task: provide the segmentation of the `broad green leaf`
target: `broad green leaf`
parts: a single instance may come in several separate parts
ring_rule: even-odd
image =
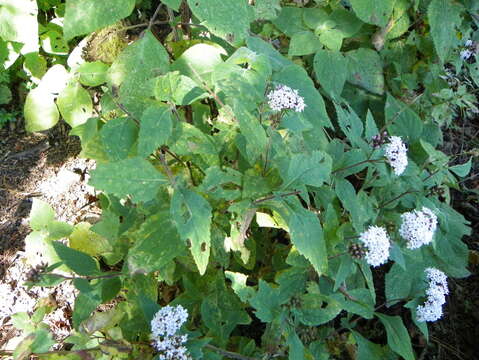
[[[348,75],[348,64],[346,59],[339,51],[319,50],[314,57],[314,69],[316,78],[325,91],[333,98],[339,98],[341,94]]]
[[[68,124],[73,128],[86,122],[91,117],[93,109],[92,100],[89,93],[82,87],[78,81],[73,81],[62,91],[57,100],[57,105],[61,115]]]
[[[241,136],[246,144],[246,152],[245,156],[250,164],[254,164],[259,157],[264,154],[266,150],[268,139],[265,131],[259,120],[248,111],[244,109],[243,105],[238,105],[234,110],[238,121],[241,133]]]
[[[198,189],[202,192],[215,199],[223,199],[229,201],[237,199],[241,196],[240,188],[242,184],[242,174],[239,172],[231,168],[224,168],[223,170],[217,166],[211,166],[206,171],[206,175]]]
[[[117,118],[110,120],[104,125],[100,131],[100,137],[107,155],[110,160],[113,161],[121,160],[127,158],[130,151],[138,136],[138,126],[129,118]]]
[[[59,242],[53,242],[53,246],[58,256],[64,264],[74,272],[79,275],[86,276],[90,276],[99,275],[100,271],[99,266],[96,260],[92,257],[85,253],[71,248]]]
[[[356,15],[362,20],[367,23],[377,25],[383,27],[388,23],[391,14],[396,0],[350,0],[350,2]]]
[[[457,41],[456,32],[456,28],[460,26],[462,21],[461,14],[463,7],[459,3],[452,0],[432,0],[428,8],[427,14],[431,30],[431,35],[433,39],[436,50],[441,62],[445,62],[450,52],[456,43]]]
[[[38,10],[36,1],[28,0],[0,0],[0,38],[6,41],[12,41],[24,44],[21,50],[22,54],[26,54],[38,51],[38,22],[37,20]]]
[[[229,271],[225,271],[225,277],[231,281],[231,287],[236,294],[242,302],[249,302],[250,298],[254,296],[255,292],[252,287],[246,285],[247,277],[248,276],[241,273]]]
[[[285,169],[281,172],[284,182],[282,189],[286,189],[300,185],[309,185],[319,187],[329,180],[332,166],[332,159],[328,154],[320,151],[315,151],[310,154],[304,153],[291,156],[287,169]]]
[[[117,92],[119,97],[118,101],[130,112],[137,118],[140,118],[143,111],[146,107],[152,103],[151,97],[154,95],[155,77],[166,73],[169,69],[169,59],[167,51],[151,32],[147,31],[144,36],[127,47],[123,51],[114,62],[108,71],[107,77],[108,83],[111,86],[113,95]]]
[[[421,119],[409,106],[394,98],[392,95],[388,94],[385,106],[385,114],[389,132],[393,135],[402,137],[404,142],[405,141],[413,142],[419,139],[422,133],[423,128],[423,124]]]
[[[60,116],[56,105],[54,96],[40,88],[37,88],[30,91],[25,101],[24,110],[24,114],[26,125],[26,130],[29,132],[33,132],[45,130],[53,127],[58,121]]]
[[[121,198],[131,195],[134,202],[145,202],[155,198],[160,187],[168,182],[165,176],[146,160],[139,158],[130,158],[110,163],[106,163],[98,164],[96,169],[92,171],[89,184],[99,189],[115,195]]]
[[[211,74],[217,65],[223,62],[221,55],[226,55],[225,50],[218,46],[207,44],[196,44],[186,50],[171,66],[171,70],[173,71],[177,70],[183,75],[187,76],[195,81],[197,84],[202,85],[203,83],[210,84],[211,80]]]
[[[304,359],[304,353],[305,349],[303,344],[301,340],[297,334],[293,329],[289,334],[287,339],[287,343],[289,347],[289,355],[288,360]]]
[[[90,118],[86,123],[82,124],[71,130],[70,135],[78,136],[80,138],[81,142],[82,151],[79,155],[80,157],[93,159],[99,161],[108,161],[108,158],[100,138],[100,124],[104,123],[97,118]]]
[[[287,301],[287,298],[281,298],[278,288],[271,285],[260,278],[259,282],[258,289],[255,295],[251,298],[249,302],[256,310],[255,314],[261,321],[266,322],[271,322],[280,312],[280,306]]]
[[[380,57],[378,53],[371,49],[361,48],[356,50],[352,50],[346,53],[346,55],[348,62],[348,77],[347,81],[352,84],[359,86],[375,94],[382,95],[384,92],[384,84],[383,65]]]
[[[302,19],[305,12],[310,10],[297,7],[292,7],[288,6],[282,8],[280,12],[278,17],[272,21],[275,26],[285,34],[291,38],[295,33],[307,30],[306,26],[303,23]]]
[[[43,328],[38,328],[38,329],[34,331],[31,335],[33,335],[34,339],[33,343],[30,346],[31,351],[35,353],[39,353],[46,352],[51,348],[51,346],[55,344],[52,333],[49,331]]]
[[[256,20],[273,20],[277,17],[279,12],[281,8],[280,0],[256,0],[254,3],[254,8],[255,16]]]
[[[226,1],[220,0],[187,0],[189,6],[192,12],[211,33],[223,39],[227,39],[231,42],[235,42],[243,40],[248,34],[250,26],[250,22],[254,20],[254,16],[252,10],[248,5],[247,0]]]
[[[159,270],[173,261],[176,256],[181,255],[185,252],[186,248],[180,238],[168,211],[162,211],[150,216],[143,222],[140,228],[131,235],[136,241],[134,246],[129,250],[127,258],[128,269],[130,273],[138,273],[136,272],[148,273]]]
[[[401,317],[397,316],[390,316],[379,313],[374,313],[380,320],[383,324],[386,329],[387,335],[388,344],[392,350],[401,356],[406,360],[414,360],[415,358],[413,351],[409,334],[407,330],[402,321]]]
[[[260,38],[255,36],[251,36],[246,39],[247,45],[249,49],[259,54],[263,54],[263,55],[267,56],[274,71],[278,71],[286,66],[294,64],[289,60],[278,52],[270,43],[266,42]]]
[[[362,120],[360,119],[354,111],[349,105],[343,106],[335,104],[336,113],[337,113],[338,122],[342,131],[346,136],[350,143],[354,146],[356,146],[362,149],[366,152],[370,152],[370,146],[364,141],[363,136],[363,132],[364,128]]]
[[[44,57],[37,52],[33,52],[28,54],[25,54],[23,67],[26,72],[31,76],[37,79],[41,79],[45,74],[47,70],[47,62]]]
[[[138,154],[144,157],[148,156],[161,146],[166,144],[172,133],[173,121],[171,111],[169,107],[160,104],[156,104],[147,108],[142,115],[139,134]]]
[[[300,56],[312,54],[319,50],[321,46],[319,39],[313,32],[309,31],[301,31],[303,32],[298,32],[293,35],[290,42],[288,53],[289,56]]]
[[[182,240],[190,243],[190,249],[199,271],[202,276],[205,273],[208,263],[210,252],[210,247],[211,239],[210,232],[212,213],[212,209],[210,205],[205,199],[195,192],[185,188],[180,187],[175,189],[171,202],[171,214]]]
[[[332,125],[327,114],[324,101],[322,97],[315,87],[312,80],[302,66],[294,65],[284,67],[280,72],[277,72],[272,79],[278,83],[286,85],[294,89],[298,90],[298,94],[303,97],[306,106],[303,113],[306,119],[312,124],[316,131],[322,129],[322,127],[328,127],[332,128]]]
[[[93,87],[101,85],[107,81],[107,72],[110,66],[100,61],[96,61],[94,62],[86,62],[78,67],[77,72],[79,75],[79,82],[84,85]]]
[[[40,40],[42,48],[47,54],[58,55],[67,55],[69,52],[69,48],[67,43],[63,37],[60,26],[56,29],[50,29],[42,34],[40,36]]]
[[[472,158],[470,158],[466,163],[452,166],[448,169],[453,172],[458,176],[461,177],[464,177],[468,175],[471,169],[472,165]]]
[[[79,329],[80,325],[84,320],[88,319],[91,314],[101,303],[101,298],[98,292],[91,291],[89,292],[82,292],[76,297],[74,305],[74,310],[72,315],[72,319],[73,325],[75,329]]]
[[[102,1],[90,0],[67,0],[66,3],[64,24],[64,34],[67,41],[77,36],[87,34],[99,29],[115,23],[131,14],[135,5],[135,0],[106,0]]]
[[[70,248],[83,252],[91,256],[100,256],[111,251],[112,247],[108,240],[90,230],[92,224],[85,222],[81,222],[76,224],[73,231],[69,236],[69,244]]]
[[[345,179],[339,179],[337,181],[335,190],[338,197],[346,210],[350,213],[352,221],[353,226],[358,233],[363,231],[364,224],[367,219],[367,213],[366,215],[363,207],[362,207],[355,190],[351,183]]]
[[[209,95],[202,89],[190,78],[184,75],[180,75],[178,71],[173,72],[170,72],[165,75],[159,77],[155,86],[155,96],[158,100],[163,101],[170,102],[177,105],[188,105]]]
[[[333,299],[313,293],[302,295],[301,300],[301,306],[293,310],[294,314],[300,322],[307,326],[319,326],[334,319],[342,310],[340,303]]]
[[[358,347],[357,360],[382,360],[386,359],[386,350],[381,346],[370,341],[363,337],[357,332],[352,330],[353,335]]]

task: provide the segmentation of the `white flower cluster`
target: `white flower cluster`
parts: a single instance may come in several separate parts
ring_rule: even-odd
[[[361,233],[359,240],[364,244],[367,249],[365,257],[367,263],[375,267],[376,267],[385,263],[389,257],[390,241],[389,237],[386,231],[383,227],[374,226],[370,226],[367,231]]]
[[[475,55],[475,46],[473,41],[472,40],[468,40],[465,42],[465,46],[464,49],[460,51],[460,58],[463,60],[468,60]]]
[[[441,271],[435,268],[427,268],[425,271],[429,284],[428,288],[426,291],[427,299],[424,305],[419,305],[417,308],[417,320],[420,322],[430,321],[435,321],[442,317],[442,305],[446,302],[445,295],[449,294],[447,283],[447,276]]]
[[[415,210],[401,214],[402,223],[399,230],[400,235],[407,241],[407,248],[412,249],[416,249],[431,242],[435,231],[437,227],[437,217],[429,208],[423,207],[421,211]]]
[[[389,139],[389,143],[385,145],[385,155],[394,171],[397,176],[401,175],[405,170],[408,164],[407,152],[407,148],[400,137],[396,136],[390,136]]]
[[[188,317],[188,312],[180,305],[173,307],[168,305],[157,312],[151,322],[151,328],[153,340],[153,344],[159,353],[158,359],[163,360],[190,360],[191,358],[186,348],[183,344],[187,341],[187,335],[176,335],[176,333],[186,321]]]
[[[302,112],[306,106],[304,102],[304,98],[299,95],[297,90],[292,89],[285,85],[278,85],[276,89],[270,92],[267,96],[269,105],[272,110],[276,111],[280,111],[284,109],[291,109],[297,112]]]

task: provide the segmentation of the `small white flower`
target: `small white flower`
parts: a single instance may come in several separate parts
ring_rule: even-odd
[[[183,345],[187,340],[187,335],[176,335],[177,332],[186,321],[188,317],[188,312],[180,305],[173,307],[168,305],[160,309],[155,315],[151,321],[151,328],[154,346],[159,353],[158,358],[161,360],[191,360],[188,351]]]
[[[397,176],[401,175],[405,170],[408,164],[407,152],[407,148],[400,137],[396,136],[390,136],[389,139],[389,143],[385,145],[385,155],[394,171]]]
[[[304,102],[304,98],[299,95],[297,90],[292,89],[285,85],[278,85],[275,90],[271,91],[267,96],[269,105],[272,110],[276,111],[280,111],[286,109],[291,109],[297,112],[302,112],[306,106]]]
[[[437,217],[430,209],[423,207],[421,211],[415,210],[401,214],[402,223],[399,230],[399,234],[407,241],[407,247],[410,249],[416,249],[431,242],[435,231],[437,227]]]
[[[467,47],[471,47],[473,45],[473,41],[469,39],[465,41],[465,46]]]
[[[365,246],[367,248],[365,258],[368,264],[374,267],[380,266],[386,262],[389,256],[390,242],[389,236],[386,231],[383,227],[374,226],[370,226],[367,231],[361,233],[359,239]]]
[[[468,49],[465,49],[460,51],[460,58],[463,60],[467,60],[473,56],[474,55],[473,51],[472,51]]]
[[[435,268],[427,268],[425,272],[429,283],[426,291],[427,299],[424,305],[419,305],[416,310],[417,314],[417,320],[420,322],[428,321],[429,322],[435,321],[442,317],[443,312],[442,310],[442,306],[446,301],[444,296],[448,294],[447,277],[443,272]]]

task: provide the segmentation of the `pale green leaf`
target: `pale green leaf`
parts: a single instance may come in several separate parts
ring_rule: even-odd
[[[128,156],[130,150],[137,139],[138,133],[138,126],[129,118],[116,118],[107,122],[100,131],[100,137],[104,147],[104,149],[109,159],[112,161],[124,159]]]
[[[57,105],[61,115],[68,124],[73,128],[86,122],[91,117],[93,109],[92,100],[89,93],[82,87],[78,81],[73,81],[64,89],[57,99]]]
[[[248,34],[250,26],[250,22],[254,19],[253,11],[248,5],[247,0],[224,1],[225,0],[187,0],[189,6],[192,12],[211,33],[221,38],[229,40],[231,42],[243,40]]]
[[[36,1],[32,0],[0,0],[0,38],[6,41],[12,41],[24,44],[21,50],[22,54],[26,54],[38,51],[38,22],[37,20],[38,10]]]
[[[177,105],[188,105],[209,95],[190,78],[184,75],[180,75],[178,71],[173,72],[170,72],[165,75],[159,77],[155,86],[155,96],[158,100],[163,101],[170,102]]]
[[[448,169],[453,172],[458,176],[461,177],[464,177],[468,175],[471,169],[472,165],[472,158],[470,158],[466,163],[452,166]]]
[[[211,237],[210,232],[212,213],[212,209],[209,203],[197,193],[182,187],[175,189],[171,202],[171,215],[175,223],[181,238],[190,243],[190,249],[199,271],[202,276],[205,273],[208,263],[210,252]]]
[[[87,276],[91,276],[98,275],[100,272],[99,266],[96,260],[92,257],[85,253],[71,248],[65,245],[60,242],[53,242],[53,246],[57,254],[61,261],[63,261],[65,265],[78,275]]]
[[[309,31],[302,31],[294,34],[291,38],[288,54],[290,56],[299,56],[306,55],[314,53],[320,49],[321,45],[319,39],[313,32]]]
[[[76,71],[80,74],[79,79],[80,83],[86,86],[91,86],[93,87],[98,86],[106,82],[107,78],[107,72],[110,66],[100,61],[96,61],[94,62],[86,62],[80,65]]]
[[[173,122],[172,116],[170,108],[164,105],[156,104],[155,105],[148,107],[144,112],[141,118],[141,124],[139,134],[138,154],[144,157],[148,156],[161,146],[166,144],[172,132]]]
[[[131,14],[135,5],[135,0],[105,0],[101,1],[93,0],[67,0],[65,9],[64,30],[65,38],[68,40],[80,35],[88,34],[96,30],[113,24]]]
[[[26,130],[29,132],[34,132],[48,129],[54,126],[58,121],[60,116],[54,100],[54,96],[40,88],[36,88],[29,92],[25,101],[24,109],[24,113],[26,125]]]
[[[445,62],[451,50],[457,41],[456,28],[460,26],[462,19],[461,20],[462,5],[456,1],[450,0],[432,0],[428,8],[427,14],[431,30],[431,33],[437,53],[442,62]]]
[[[121,198],[131,195],[134,202],[144,202],[154,199],[160,187],[168,182],[165,176],[146,160],[139,158],[130,158],[110,163],[106,163],[98,164],[97,168],[92,172],[89,184],[100,190],[116,195]]]
[[[356,15],[362,20],[367,23],[376,25],[384,27],[388,22],[394,6],[396,0],[350,0],[350,2]]]

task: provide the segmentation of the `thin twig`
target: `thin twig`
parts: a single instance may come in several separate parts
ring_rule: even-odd
[[[161,1],[160,3],[157,7],[153,15],[148,24],[147,30],[151,30],[152,26],[153,26],[156,19],[158,15],[159,11],[163,5],[163,4]]]
[[[331,172],[332,174],[349,169],[363,164],[368,163],[380,162],[385,161],[382,159],[367,159],[357,163],[335,170]]]
[[[160,151],[159,158],[159,159],[163,166],[171,184],[173,187],[177,184],[176,183],[173,173],[171,171],[170,167],[169,167],[165,157],[165,155],[163,151]]]
[[[385,203],[380,204],[377,208],[377,209],[381,209],[393,202],[406,195],[409,194],[417,192],[420,192],[417,190],[409,190],[407,191],[402,193],[390,200],[385,202]]]

